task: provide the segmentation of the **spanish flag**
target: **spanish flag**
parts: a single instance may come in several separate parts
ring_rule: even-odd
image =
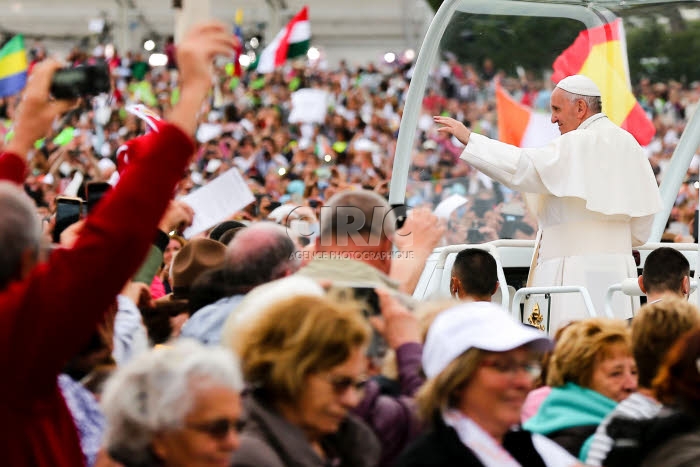
[[[24,88],[27,78],[28,65],[23,36],[17,34],[0,49],[0,97],[10,96],[16,94]]]
[[[633,95],[630,87],[625,38],[622,22],[619,18],[612,22],[580,32],[572,45],[565,50],[554,62],[552,80],[555,84],[569,75],[581,74],[589,77],[595,82],[602,94],[603,112],[615,123],[632,134],[642,146],[649,144],[655,133],[655,127]]]

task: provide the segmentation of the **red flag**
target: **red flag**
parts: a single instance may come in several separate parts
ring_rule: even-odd
[[[554,62],[552,80],[555,84],[569,75],[581,74],[591,78],[601,90],[604,113],[615,123],[632,134],[642,146],[650,143],[656,131],[654,126],[632,93],[629,84],[629,73],[627,67],[627,55],[621,18],[610,23],[582,31],[575,40]]]

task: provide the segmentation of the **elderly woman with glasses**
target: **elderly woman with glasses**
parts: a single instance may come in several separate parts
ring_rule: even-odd
[[[312,296],[297,296],[273,304],[245,319],[239,320],[235,327],[229,327],[223,341],[230,343],[241,358],[244,376],[251,390],[244,398],[246,424],[241,436],[241,445],[233,458],[232,466],[264,466],[268,467],[307,466],[369,467],[377,465],[381,451],[372,430],[349,412],[360,402],[367,375],[368,360],[365,353],[371,334],[370,328],[359,309],[351,305],[341,305],[324,297]]]
[[[547,436],[581,459],[585,461],[596,429],[608,414],[614,410],[617,404],[636,391],[638,381],[636,364],[632,352],[630,330],[623,320],[592,318],[571,323],[561,334],[549,360],[547,384],[553,388],[540,406],[536,414],[523,425],[527,430]]]
[[[239,446],[238,428],[241,412],[240,390],[244,386],[238,363],[233,355],[225,349],[205,347],[193,341],[183,340],[172,346],[161,347],[140,356],[116,372],[108,381],[102,397],[102,403],[107,421],[105,447],[110,457],[126,467],[199,467],[230,466],[232,452]]]
[[[547,438],[518,429],[521,408],[540,370],[537,356],[550,346],[550,340],[540,332],[516,322],[501,308],[489,302],[473,302],[458,305],[439,314],[429,329],[422,359],[424,371],[428,379],[417,395],[421,415],[430,425],[429,430],[406,449],[397,463],[398,467],[473,466],[484,467],[540,467],[549,466],[566,467],[578,464],[576,459]]]

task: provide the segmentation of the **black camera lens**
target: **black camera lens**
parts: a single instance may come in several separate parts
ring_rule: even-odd
[[[52,96],[57,99],[72,99],[87,96],[94,96],[104,92],[109,92],[111,88],[109,70],[106,64],[99,64],[97,65],[79,66],[75,67],[63,68],[56,71],[53,76],[50,91]]]

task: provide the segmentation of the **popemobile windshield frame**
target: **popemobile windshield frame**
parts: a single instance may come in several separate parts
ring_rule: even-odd
[[[578,20],[588,28],[599,26],[618,18],[614,11],[621,11],[641,6],[651,6],[663,4],[677,4],[700,5],[699,1],[657,0],[588,1],[578,0],[561,0],[557,1],[543,0],[528,1],[520,0],[444,0],[430,25],[419,52],[408,91],[402,119],[400,124],[390,187],[389,201],[393,205],[405,204],[408,178],[419,116],[431,69],[439,58],[439,47],[447,27],[456,13],[562,18]],[[683,132],[660,186],[663,209],[656,215],[648,243],[659,242],[689,165],[695,152],[700,145],[700,112],[696,112]]]

